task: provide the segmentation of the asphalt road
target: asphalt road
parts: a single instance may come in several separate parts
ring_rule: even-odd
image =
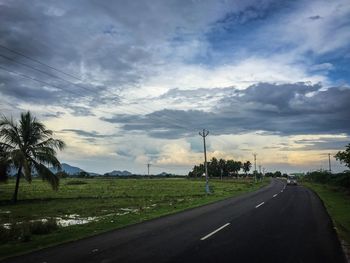
[[[5,262],[45,262],[49,263],[90,262],[184,262],[280,262],[330,262],[334,263],[346,261],[329,217],[320,199],[311,191],[301,186],[286,186],[283,181],[273,180],[270,185],[256,192],[233,198],[173,215],[160,218],[93,237],[43,250],[19,257],[6,260]]]

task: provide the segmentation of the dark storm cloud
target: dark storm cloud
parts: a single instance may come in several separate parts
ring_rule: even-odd
[[[0,58],[0,65],[10,68],[64,89],[60,94],[48,94],[44,92],[36,97],[16,90],[22,82],[19,77],[12,77],[15,81],[5,83],[6,88],[1,88],[0,93],[9,95],[15,100],[51,105],[69,107],[71,101],[87,97],[93,100],[88,106],[94,107],[96,105],[115,102],[109,100],[101,86],[106,87],[111,92],[129,88],[139,84],[149,76],[153,76],[156,70],[152,67],[170,63],[172,59],[177,60],[177,55],[174,50],[169,47],[169,41],[175,37],[186,35],[190,42],[207,29],[208,25],[212,24],[220,18],[229,10],[233,13],[248,9],[256,3],[262,1],[251,0],[242,2],[238,1],[165,1],[160,0],[148,1],[140,1],[136,4],[132,1],[32,1],[21,0],[17,1],[0,1],[0,45],[7,47],[24,54],[27,58],[0,47],[0,54],[12,59]],[[23,63],[76,84],[72,85],[63,80],[58,80],[53,77],[26,67]],[[80,85],[87,85],[92,82],[92,94],[79,88]],[[30,59],[28,57],[52,66],[70,75],[54,70]],[[38,88],[42,88],[44,84],[34,83]],[[71,90],[79,94],[70,94]],[[40,98],[46,98],[46,102]]]
[[[301,150],[336,150],[344,148],[350,141],[350,137],[336,138],[331,137],[329,138],[323,138],[315,140],[309,139],[305,139],[296,141],[294,142],[302,146]]]
[[[64,115],[64,112],[61,112],[57,111],[59,112],[56,112],[46,113],[41,116],[48,118],[58,118]]]
[[[232,134],[245,132],[258,131],[283,135],[314,134],[337,134],[341,133],[350,134],[350,112],[348,104],[350,100],[350,88],[333,87],[325,90],[319,85],[310,85],[303,83],[276,85],[276,84],[261,83],[242,90],[233,89],[232,93],[219,101],[214,109],[209,112],[194,110],[187,111],[183,110],[163,110],[144,115],[117,115],[113,117],[102,119],[108,122],[121,124],[123,129],[129,131],[145,131],[152,137],[173,138],[196,134],[200,129],[205,128],[216,134]],[[191,93],[185,90],[182,95]]]
[[[317,20],[323,18],[321,16],[317,15],[313,16],[310,16],[309,19],[313,20]]]
[[[63,132],[72,132],[82,137],[100,138],[106,138],[111,137],[114,135],[109,135],[101,134],[95,131],[88,132],[88,131],[76,129],[64,129],[60,131]]]
[[[194,90],[182,90],[178,88],[175,88],[168,91],[162,95],[157,98],[158,99],[169,99],[167,98],[179,100],[193,98],[191,99],[202,100],[209,99],[217,97],[221,97],[225,96],[230,95],[236,92],[236,90],[231,87],[226,87],[228,88],[202,88]]]

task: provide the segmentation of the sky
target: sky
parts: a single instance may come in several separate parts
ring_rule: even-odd
[[[257,153],[257,165],[264,167],[266,171],[303,172],[319,169],[328,169],[328,153],[332,154],[332,170],[341,171],[346,168],[333,158],[334,154],[350,142],[350,2],[346,0],[299,0],[295,1],[267,0],[221,0],[203,1],[199,0],[81,1],[0,1],[0,110],[3,115],[17,119],[22,111],[30,111],[68,145],[58,156],[61,161],[91,172],[103,173],[115,170],[127,170],[144,175],[147,171],[146,163],[151,163],[151,173],[156,174],[164,171],[177,174],[187,174],[194,165],[203,162],[203,141],[198,132],[204,129],[210,130],[207,140],[208,159],[213,157],[253,162],[253,153]]]

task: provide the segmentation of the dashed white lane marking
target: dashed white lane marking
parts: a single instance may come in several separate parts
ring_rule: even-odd
[[[275,194],[274,193],[273,198],[277,196],[279,194]]]
[[[281,191],[282,194],[283,190],[283,188]]]
[[[263,202],[259,204],[254,208],[257,208],[263,205],[265,203]]]
[[[229,225],[230,225],[230,223],[226,223],[226,224],[217,229],[205,236],[200,239],[202,241],[208,238],[216,233]]]

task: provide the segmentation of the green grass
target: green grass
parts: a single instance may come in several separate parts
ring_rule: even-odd
[[[335,223],[335,225],[341,238],[350,244],[350,193],[341,188],[333,186],[307,182],[302,184],[315,191],[323,201],[326,207],[328,212],[332,218]]]
[[[62,227],[45,235],[31,235],[29,240],[25,242],[17,241],[5,242],[0,239],[0,258],[22,253],[60,243],[81,238],[169,214],[206,204],[255,190],[267,184],[267,180],[256,184],[249,180],[211,180],[210,184],[215,192],[207,196],[204,191],[205,182],[201,180],[177,179],[83,179],[76,180],[67,178],[60,181],[60,189],[56,192],[52,191],[48,184],[39,180],[35,180],[30,184],[22,180],[19,191],[19,200],[17,204],[13,205],[9,203],[14,189],[14,180],[10,180],[7,184],[0,184],[0,225],[8,223],[27,223],[37,220],[55,218],[66,218],[70,215],[75,214],[81,218],[96,217],[96,221],[85,224]],[[124,209],[133,209],[129,211]]]

